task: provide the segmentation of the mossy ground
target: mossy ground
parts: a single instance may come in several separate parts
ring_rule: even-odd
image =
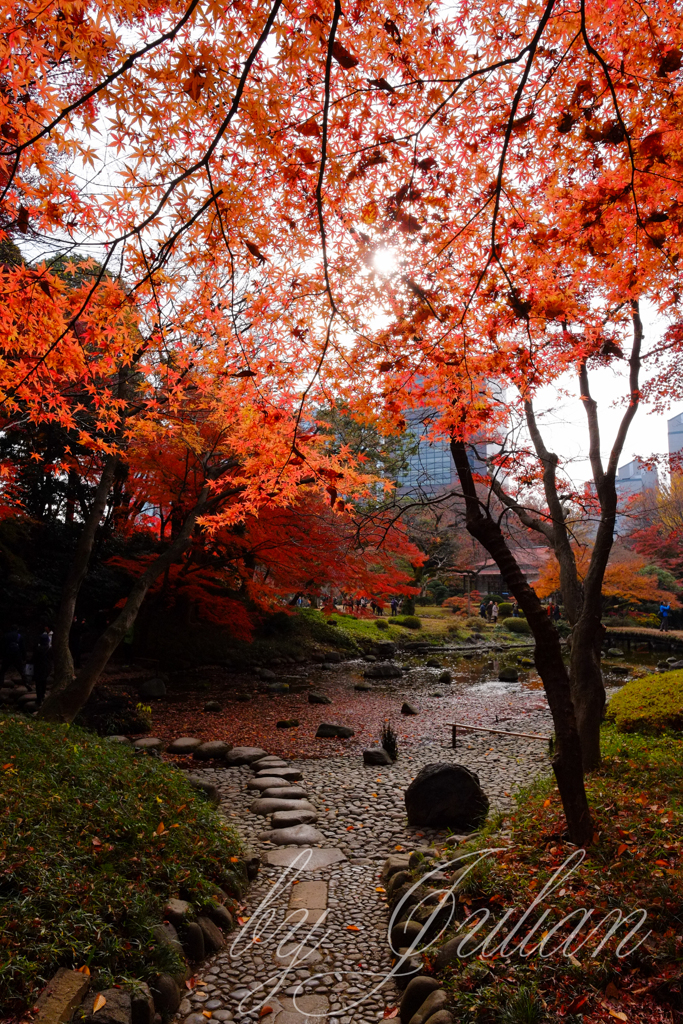
[[[145,979],[163,969],[175,972],[182,966],[176,955],[153,944],[149,927],[160,921],[164,902],[173,895],[204,903],[221,888],[236,897],[244,884],[238,860],[240,849],[237,834],[202,797],[195,793],[179,770],[148,756],[137,756],[84,730],[3,715],[0,719],[0,1015],[20,1012],[31,1005],[36,994],[59,967],[78,968],[87,965],[99,988],[122,979]]]
[[[655,739],[620,734],[610,725],[603,734],[604,766],[586,780],[595,822],[595,840],[581,866],[532,914],[518,940],[531,929],[545,909],[556,908],[535,939],[565,915],[580,908],[595,908],[593,919],[576,943],[611,910],[619,908],[626,914],[639,908],[647,910],[647,922],[633,943],[651,929],[649,937],[634,953],[621,959],[616,956],[617,938],[593,958],[599,938],[574,957],[557,955],[544,960],[539,956],[486,959],[479,957],[458,961],[442,973],[442,981],[453,992],[459,1024],[500,1024],[504,1021],[574,1022],[621,1021],[681,1021],[683,1008],[681,989],[681,963],[683,955],[683,901],[681,893],[683,802],[683,739],[670,737]],[[496,922],[508,908],[516,909],[510,921],[515,922],[575,848],[568,842],[555,780],[543,780],[519,796],[517,811],[504,821],[494,819],[481,834],[457,850],[457,854],[502,846],[501,852],[486,858],[467,878],[458,896],[457,921],[477,910],[490,909]],[[510,1018],[509,1011],[519,1003],[519,1015]]]

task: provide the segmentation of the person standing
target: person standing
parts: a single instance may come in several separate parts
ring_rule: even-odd
[[[668,621],[671,611],[671,604],[662,602],[660,606],[659,613],[661,619],[660,628],[659,626],[660,631],[668,631]]]
[[[36,691],[36,701],[38,708],[42,703],[45,697],[47,681],[51,671],[53,655],[52,646],[52,639],[53,635],[50,627],[46,624],[35,645],[33,658],[34,668],[34,679]]]
[[[5,672],[13,667],[19,672],[23,682],[25,676],[26,652],[23,638],[17,625],[13,625],[9,631],[4,635],[2,643],[2,654],[0,670],[0,686],[4,683]]]
[[[516,618],[519,617],[519,605],[517,601],[516,600],[513,604],[512,609],[512,617]]]
[[[494,602],[491,611],[491,619],[494,625],[496,625],[498,620],[499,612],[499,608],[498,604]]]
[[[493,601],[489,601],[486,607],[485,612],[485,616],[488,621],[491,621],[492,615],[493,605]]]

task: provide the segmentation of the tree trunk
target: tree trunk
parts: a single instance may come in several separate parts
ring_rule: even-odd
[[[494,559],[516,600],[525,613],[535,640],[535,660],[547,697],[555,728],[556,750],[552,763],[566,818],[571,841],[578,846],[587,846],[592,842],[593,825],[584,785],[581,747],[568,676],[562,655],[559,636],[535,592],[527,582],[497,523],[486,510],[482,511],[467,456],[466,444],[461,441],[451,441],[451,451],[465,499],[467,529],[483,546]]]
[[[179,558],[189,543],[196,520],[204,509],[209,495],[208,483],[203,489],[196,505],[186,518],[179,533],[163,554],[156,558],[135,583],[121,612],[99,638],[83,669],[62,689],[53,691],[39,710],[38,717],[49,721],[72,722],[89,697],[95,685],[113,653],[134,622],[149,588],[164,571]]]
[[[118,455],[112,455],[106,460],[95,495],[94,500],[79,537],[76,548],[62,591],[54,628],[53,643],[54,673],[53,694],[62,690],[72,682],[74,674],[73,660],[69,647],[69,636],[75,612],[76,603],[82,582],[86,575],[97,529],[101,521],[118,462]]]
[[[577,726],[581,743],[583,765],[586,772],[596,770],[601,763],[600,732],[606,700],[600,660],[602,640],[605,631],[599,616],[583,614],[573,628],[570,661],[570,678],[573,701],[576,713]]]

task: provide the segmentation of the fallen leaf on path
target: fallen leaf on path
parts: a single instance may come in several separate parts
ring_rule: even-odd
[[[106,1004],[107,1000],[103,995],[99,994],[95,997],[93,1008],[94,1013],[100,1010]]]

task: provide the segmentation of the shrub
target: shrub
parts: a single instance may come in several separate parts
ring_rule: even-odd
[[[502,620],[512,616],[513,605],[509,602],[501,602],[499,605],[499,614]]]
[[[375,622],[376,627],[381,630],[388,630],[388,624],[385,620],[381,619],[377,619]]]
[[[620,731],[656,734],[668,731],[683,731],[683,670],[676,670],[642,678],[628,683],[613,696],[609,703],[606,714],[608,719],[614,721]]]
[[[411,629],[420,629],[422,624],[420,619],[416,616],[412,615],[403,615],[405,616],[400,616],[389,619],[389,624],[398,625]]]
[[[531,629],[526,619],[510,617],[504,619],[502,625],[510,632],[521,634],[531,634]]]
[[[398,746],[396,734],[390,725],[385,724],[382,729],[380,739],[381,745],[387,752],[393,761],[396,761],[398,756]]]
[[[198,906],[215,896],[218,885],[237,898],[246,886],[237,834],[205,800],[193,790],[182,772],[155,757],[134,755],[130,747],[116,745],[81,729],[7,716],[0,719],[0,765],[4,765],[0,795],[0,846],[3,856],[0,922],[0,1018],[19,1016],[59,967],[76,968],[87,965],[101,987],[122,979],[147,979],[162,970],[175,974],[182,967],[176,953],[152,944],[150,927],[162,920],[164,901],[180,894]]]
[[[478,629],[483,627],[485,620],[479,616],[472,615],[467,618],[465,623],[469,628],[474,629]]]

